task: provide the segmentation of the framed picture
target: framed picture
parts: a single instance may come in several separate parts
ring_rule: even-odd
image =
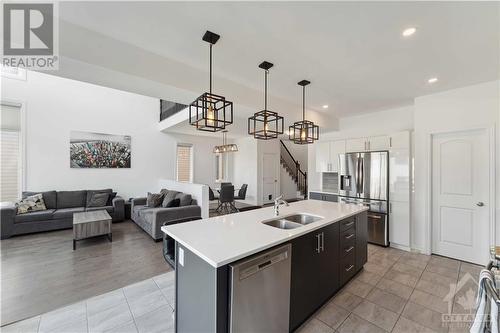
[[[76,131],[71,131],[70,136],[70,164],[71,168],[131,168],[131,137],[129,136],[97,133]]]

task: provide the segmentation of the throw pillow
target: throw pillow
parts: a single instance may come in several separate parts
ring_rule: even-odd
[[[44,202],[43,197],[41,193],[30,196],[28,196],[17,203],[16,204],[17,210],[17,214],[23,214],[31,212],[45,210],[47,209]]]
[[[111,192],[113,193],[109,194],[108,200],[106,204],[108,206],[112,206],[113,204],[113,202],[112,202],[115,197],[117,196],[117,192]]]
[[[162,204],[163,198],[163,194],[159,193],[156,193],[158,194],[148,192],[146,204],[147,207],[153,208],[158,207]]]
[[[162,206],[163,207],[168,207],[168,205],[171,201],[175,199],[177,194],[180,193],[180,192],[172,190],[168,190],[165,195],[163,199]]]
[[[107,193],[93,193],[91,197],[87,207],[105,207],[107,203],[109,196],[109,194]]]
[[[180,199],[173,199],[175,200],[171,200],[166,207],[167,208],[175,207],[179,207],[180,205]]]
[[[180,199],[180,206],[186,206],[190,205],[192,200],[192,196],[190,194],[182,193],[178,193],[176,196],[176,198]]]
[[[89,190],[87,191],[86,200],[86,207],[89,207],[90,201],[93,195],[93,194],[98,193],[107,193],[108,195],[112,193],[112,189],[104,189],[100,190]]]

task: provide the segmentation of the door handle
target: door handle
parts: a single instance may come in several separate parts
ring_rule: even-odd
[[[382,217],[377,215],[367,215],[368,218],[377,219],[379,220],[383,218]]]
[[[347,236],[345,236],[345,239],[350,239],[355,236],[353,235],[355,234],[351,234]]]
[[[483,207],[484,206],[484,202],[477,202],[476,205],[480,207]]]

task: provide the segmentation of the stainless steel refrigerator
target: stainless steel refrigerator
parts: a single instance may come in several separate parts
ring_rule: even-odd
[[[388,205],[389,195],[388,188],[389,170],[388,166],[389,162],[389,157],[388,152],[366,152],[364,153],[348,153],[339,155],[339,201],[346,203],[364,204],[369,207],[368,216],[368,241],[372,243],[384,246],[389,246],[388,224],[389,222],[388,215]]]

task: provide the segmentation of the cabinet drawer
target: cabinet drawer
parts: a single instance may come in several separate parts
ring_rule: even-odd
[[[346,256],[340,259],[340,280],[341,284],[343,284],[353,277],[356,272],[355,263],[355,250],[353,250]]]
[[[344,241],[340,248],[340,257],[343,257],[355,252],[356,244],[356,238],[354,237]]]
[[[350,229],[345,230],[340,233],[340,243],[342,249],[347,244],[352,241],[356,239],[356,230],[354,225],[349,228]]]
[[[310,192],[309,197],[309,199],[318,200],[322,200],[322,194],[320,193],[314,192]]]
[[[342,220],[340,223],[340,231],[343,231],[352,227],[355,225],[355,218],[347,218],[349,219]]]

